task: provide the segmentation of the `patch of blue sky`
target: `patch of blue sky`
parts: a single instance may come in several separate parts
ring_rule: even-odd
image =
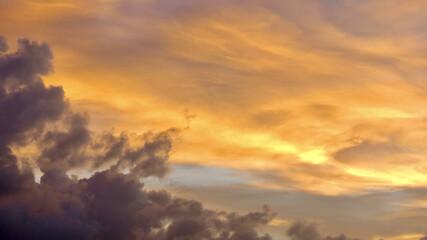
[[[146,185],[151,188],[170,186],[185,187],[208,187],[213,186],[236,185],[243,185],[254,180],[250,174],[246,172],[232,169],[194,165],[176,164],[171,164],[171,171],[165,178],[161,179],[150,177],[143,180]]]

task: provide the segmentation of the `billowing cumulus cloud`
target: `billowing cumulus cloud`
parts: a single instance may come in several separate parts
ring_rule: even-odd
[[[208,210],[204,208],[200,202],[175,197],[163,190],[144,190],[144,185],[139,179],[146,177],[163,177],[168,171],[168,159],[172,141],[170,135],[179,130],[173,129],[158,133],[148,133],[138,137],[139,141],[137,145],[131,142],[129,134],[123,133],[117,137],[113,133],[97,134],[88,129],[88,118],[86,114],[72,113],[62,87],[46,86],[40,77],[52,71],[52,53],[46,43],[41,44],[23,39],[19,41],[19,47],[17,52],[0,54],[0,239],[103,239],[192,240],[196,239],[223,240],[271,240],[272,236],[260,234],[255,230],[260,226],[268,224],[276,215],[267,205],[262,211],[243,214]],[[20,159],[13,151],[32,145],[37,146],[34,159]],[[94,170],[94,174],[86,178],[71,177],[66,173],[83,166]],[[42,173],[40,181],[36,183],[32,168],[39,168]],[[1,36],[0,43],[6,46],[6,40]]]

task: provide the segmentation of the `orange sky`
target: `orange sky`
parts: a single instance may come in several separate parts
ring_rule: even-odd
[[[74,110],[90,112],[92,127],[98,130],[113,128],[117,131],[143,132],[150,129],[163,130],[172,127],[186,128],[175,143],[171,159],[172,163],[197,165],[215,169],[226,169],[245,176],[244,184],[248,191],[268,191],[276,197],[287,193],[315,196],[311,201],[335,201],[334,199],[350,198],[354,203],[339,213],[351,219],[345,223],[337,223],[332,214],[320,214],[318,210],[301,210],[288,218],[306,215],[325,222],[325,229],[336,233],[344,228],[358,236],[370,239],[417,239],[426,231],[427,207],[425,195],[412,193],[426,188],[427,125],[426,121],[427,87],[427,0],[350,0],[302,1],[174,0],[68,0],[0,1],[0,33],[8,37],[12,50],[16,39],[23,37],[50,43],[55,56],[55,73],[45,78],[48,83],[63,86]],[[357,212],[358,200],[366,198],[379,205],[385,201],[375,198],[381,194],[387,195],[389,209],[353,217],[351,206]],[[288,223],[285,204],[278,207],[281,220],[272,225],[282,226]],[[379,225],[365,231],[363,221]],[[414,223],[398,227],[404,221]],[[396,191],[397,198],[388,195]],[[230,207],[234,204],[230,194]]]

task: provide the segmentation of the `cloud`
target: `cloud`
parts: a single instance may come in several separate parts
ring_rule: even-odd
[[[313,222],[309,222],[304,220],[299,220],[297,221],[296,221],[291,225],[287,231],[287,235],[292,239],[290,240],[350,240],[353,238],[349,238],[342,234],[338,236],[334,237],[330,236],[322,237],[319,231],[318,232],[317,224]],[[357,239],[352,239],[355,240]]]
[[[424,89],[425,50],[422,30],[425,4],[418,0],[405,2],[397,1],[304,1],[303,5],[290,1],[174,1],[142,1],[124,0],[112,2],[86,1],[24,1],[2,2],[0,26],[14,37],[29,33],[35,37],[49,40],[61,55],[56,61],[56,73],[76,109],[91,111],[93,129],[100,126],[140,130],[150,128],[163,129],[169,126],[176,126],[183,105],[198,114],[192,121],[192,128],[186,133],[185,144],[177,147],[173,161],[222,167],[252,169],[275,168],[288,177],[295,174],[294,182],[303,182],[302,175],[287,171],[294,160],[334,165],[338,172],[349,179],[364,178],[365,182],[352,182],[353,187],[348,187],[348,181],[332,177],[314,189],[310,184],[301,184],[297,187],[306,191],[324,191],[328,194],[336,194],[334,185],[339,185],[340,193],[354,193],[368,190],[379,181],[369,176],[348,172],[348,168],[363,169],[362,161],[345,159],[340,162],[334,161],[333,153],[350,147],[347,140],[358,138],[379,142],[382,134],[378,129],[392,132],[411,125],[407,132],[420,134],[418,138],[410,138],[407,145],[424,143],[425,127],[418,123],[423,122],[425,99]],[[387,166],[369,165],[385,176],[381,181],[388,185],[401,186],[392,176],[404,172],[393,164],[387,165],[389,158],[377,160]],[[405,170],[406,175],[421,174],[412,163]],[[400,148],[402,157],[412,158],[413,153],[407,148]],[[421,182],[408,179],[405,183],[422,186]],[[324,178],[313,171],[309,173],[315,178]],[[363,149],[368,156],[370,149]]]
[[[171,135],[180,130],[171,129],[158,133],[149,132],[141,136],[124,133],[118,136],[111,133],[97,134],[88,129],[88,114],[72,113],[61,87],[46,86],[40,77],[52,71],[52,52],[46,43],[31,42],[25,39],[20,41],[17,52],[0,55],[0,239],[98,239],[111,240],[120,239],[181,240],[207,239],[212,240],[272,240],[269,234],[261,235],[255,230],[260,226],[268,224],[276,215],[267,205],[262,211],[243,214],[208,210],[204,208],[200,202],[174,197],[164,190],[146,191],[140,179],[148,176],[162,177],[169,171],[168,160],[172,145]],[[18,158],[12,148],[29,147],[33,143],[39,150],[34,158],[26,161]],[[67,172],[80,167],[91,167],[95,173],[89,177],[80,179],[68,176]],[[35,166],[42,172],[40,183],[36,182],[32,171]],[[129,140],[136,137],[138,144]]]
[[[0,36],[0,53],[6,52],[8,50],[8,46],[6,40],[6,38],[2,36]]]
[[[365,161],[367,162],[374,161],[372,162],[384,160],[386,157],[390,156],[404,152],[404,150],[400,149],[398,145],[391,142],[374,142],[365,140],[355,146],[349,147],[341,150],[335,153],[334,156],[336,160],[346,163],[352,163],[360,161],[361,162]]]
[[[64,100],[64,90],[60,87],[46,87],[39,76],[47,74],[51,69],[51,60],[53,56],[47,44],[44,43],[40,45],[35,42],[30,42],[27,40],[20,40],[18,50],[14,53],[0,55],[0,139],[1,177],[3,181],[1,182],[0,195],[7,195],[16,193],[34,186],[32,174],[27,168],[22,175],[18,167],[16,157],[13,155],[9,146],[12,144],[24,144],[30,137],[43,131],[46,123],[53,121],[58,120],[68,107],[68,103]]]

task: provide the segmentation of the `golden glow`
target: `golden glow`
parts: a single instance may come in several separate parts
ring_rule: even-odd
[[[403,234],[405,235],[400,235],[392,237],[388,237],[385,239],[390,240],[418,240],[425,236],[422,234]],[[384,237],[375,237],[374,240],[379,240],[384,239]]]
[[[316,150],[312,150],[300,154],[302,161],[310,162],[316,164],[318,164],[327,161],[327,157],[325,155],[324,151],[319,149],[314,149]]]
[[[289,223],[290,222],[285,219],[276,218],[272,220],[269,224],[271,226],[281,226],[285,225]]]
[[[163,5],[154,0],[138,2],[140,9],[154,9],[143,14],[133,14],[126,4],[119,5],[114,1],[7,1],[0,10],[0,27],[8,37],[11,47],[15,47],[13,40],[25,36],[31,30],[34,34],[31,39],[48,41],[55,54],[55,74],[46,77],[48,83],[63,85],[75,110],[90,111],[95,129],[114,128],[118,131],[124,130],[142,132],[148,129],[163,129],[175,126],[184,129],[181,141],[176,144],[170,161],[249,170],[274,170],[277,180],[261,180],[252,184],[261,188],[280,189],[286,185],[281,177],[290,178],[294,188],[329,195],[362,193],[375,187],[406,186],[427,187],[424,160],[427,129],[425,123],[427,98],[423,88],[427,60],[422,53],[425,41],[419,37],[410,37],[406,34],[390,37],[391,33],[359,34],[347,30],[338,24],[322,18],[319,3],[311,2],[304,6],[310,13],[299,18],[286,18],[261,3],[255,8],[223,2],[224,9],[208,2],[197,3],[198,11],[190,13],[176,5]],[[366,3],[365,11],[374,11],[373,18],[390,28],[396,25],[403,28],[415,24],[409,16],[421,14],[425,3],[411,0],[412,4],[401,4],[398,9],[384,3]],[[187,109],[197,117],[187,121],[183,113]],[[87,23],[81,25],[80,19],[86,19]]]

